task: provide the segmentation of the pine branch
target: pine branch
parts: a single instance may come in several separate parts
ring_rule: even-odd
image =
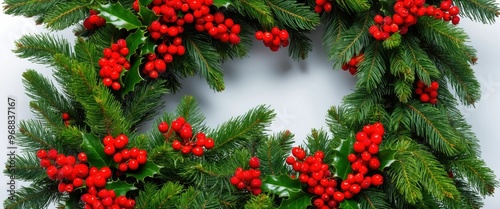
[[[397,78],[394,85],[396,95],[401,103],[406,103],[412,98],[413,88],[412,82],[405,81],[405,80],[401,78]]]
[[[489,195],[493,195],[495,187],[499,187],[499,183],[497,180],[495,175],[491,169],[486,165],[484,161],[480,159],[470,158],[463,159],[457,159],[449,162],[456,176],[467,181],[468,186],[478,192],[481,196]]]
[[[366,0],[336,0],[338,6],[344,10],[356,13],[357,12],[363,12],[368,10],[371,6],[370,1]]]
[[[30,17],[39,16],[44,16],[48,10],[50,10],[54,5],[58,4],[63,0],[5,0],[4,3],[4,10],[6,14],[10,14],[13,15]]]
[[[136,127],[153,117],[155,113],[163,107],[164,103],[162,96],[166,94],[168,91],[165,87],[165,81],[156,81],[154,82],[149,82],[143,85],[138,86],[132,94],[128,94],[125,100],[124,115],[125,120],[129,122],[132,127]]]
[[[386,71],[386,66],[384,58],[384,51],[381,43],[377,42],[372,42],[365,48],[363,53],[364,55],[363,61],[360,62],[356,76],[358,79],[355,86],[366,89],[366,91],[371,92],[375,89],[379,87],[383,82],[383,76]]]
[[[221,58],[214,47],[210,45],[205,34],[201,34],[190,34],[184,37],[186,49],[188,55],[197,66],[197,70],[200,72],[203,77],[205,77],[210,87],[216,91],[220,91],[224,90],[224,86],[223,75],[222,70],[220,66],[220,62]]]
[[[180,209],[197,208],[215,209],[221,207],[219,203],[214,195],[210,193],[199,191],[201,190],[196,190],[192,187],[190,187],[185,190],[185,192],[180,195],[180,198],[179,205],[176,207]]]
[[[175,208],[178,203],[179,199],[179,195],[183,192],[183,186],[176,183],[171,182],[167,182],[159,189],[155,184],[149,183],[144,184],[144,189],[140,192],[138,197],[136,200],[136,204],[135,208],[139,209],[160,208]]]
[[[48,104],[52,107],[61,112],[65,112],[71,115],[74,115],[74,112],[71,107],[70,102],[63,96],[65,95],[60,94],[58,90],[50,80],[46,78],[41,74],[33,70],[28,70],[23,73],[23,82],[25,89],[27,95],[32,99],[36,101],[41,102]]]
[[[102,57],[102,50],[98,51],[95,44],[80,37],[81,38],[78,38],[74,47],[75,54],[75,58],[81,62],[88,63],[93,63],[95,68],[100,68],[98,60]]]
[[[86,110],[87,122],[86,120],[87,125],[91,127],[94,126],[94,131],[100,131],[97,133],[105,133],[111,134],[115,136],[121,133],[128,133],[132,125],[129,120],[128,122],[123,115],[123,110],[121,109],[121,105],[111,94],[109,89],[103,85],[99,85],[93,90],[93,95],[94,101],[85,104],[84,100],[81,102],[84,106]],[[99,127],[95,125],[99,123],[105,126]],[[101,131],[106,130],[106,132]],[[95,105],[97,106],[90,106]]]
[[[384,112],[385,110],[383,106],[381,105],[383,96],[386,95],[386,90],[382,88],[377,88],[374,92],[369,93],[363,89],[358,89],[352,93],[344,97],[343,103],[346,108],[345,118],[348,120],[351,125],[357,123],[363,123],[363,121],[368,121],[373,118],[378,121],[384,118],[378,118],[375,114],[378,112]]]
[[[440,78],[440,73],[434,64],[424,50],[420,48],[416,39],[409,38],[405,38],[403,45],[400,49],[399,52],[404,60],[413,70],[419,79],[425,83],[425,84],[430,85],[431,81],[431,78]]]
[[[332,12],[324,13],[321,17],[321,22],[325,24],[325,26],[322,38],[322,44],[326,52],[333,52],[337,42],[341,39],[342,35],[349,27],[349,19],[347,15],[340,11],[337,7],[333,7]]]
[[[33,152],[28,152],[20,156],[16,156],[15,161],[15,166],[9,167],[7,166],[5,170],[4,169],[4,174],[9,177],[14,178],[17,180],[30,181],[35,181],[44,179],[48,176],[46,176],[44,168],[40,166],[39,160]]]
[[[186,180],[183,182],[193,182],[194,186],[199,189],[203,190],[207,189],[213,192],[213,194],[220,195],[227,192],[232,190],[235,186],[232,186],[228,180],[234,173],[235,168],[230,169],[232,163],[227,161],[212,162],[200,160],[198,160],[190,164],[186,164],[182,166],[182,171],[178,174]]]
[[[58,192],[54,183],[48,182],[34,182],[28,187],[23,187],[16,191],[16,193],[14,196],[14,200],[8,198],[4,202],[4,209],[15,209],[38,208],[47,208],[50,202],[56,202],[59,198],[61,193]]]
[[[332,140],[325,131],[313,129],[310,134],[308,134],[305,141],[307,150],[310,155],[312,155],[316,152],[319,151],[323,151],[323,152],[325,156],[323,162],[328,164],[333,163],[333,157],[335,154],[335,148],[339,146],[339,140]]]
[[[350,124],[349,119],[346,117],[347,111],[344,107],[340,106],[339,107],[333,106],[328,110],[326,122],[329,128],[329,130],[332,134],[333,136],[333,142],[340,142],[340,140],[348,138],[351,133]],[[334,147],[337,147],[341,144],[334,144]]]
[[[271,121],[275,116],[275,113],[271,110],[264,106],[259,106],[250,110],[245,114],[241,116],[235,118],[231,118],[229,121],[225,122],[212,131],[208,135],[212,136],[215,142],[215,146],[210,154],[215,155],[221,154],[236,149],[238,149],[242,146],[248,145],[248,144],[253,137],[261,135],[265,131],[265,127],[269,125]]]
[[[261,165],[260,169],[263,173],[276,176],[287,173],[288,169],[284,161],[289,154],[292,148],[293,140],[294,135],[288,131],[284,131],[273,135],[268,137],[269,138],[258,145],[257,151],[257,155],[261,161]]]
[[[246,203],[244,207],[244,209],[272,209],[277,208],[273,203],[273,199],[267,195],[263,194],[256,196],[252,196]]]
[[[67,28],[86,18],[89,4],[91,2],[85,1],[67,1],[67,2],[56,4],[49,10],[47,12],[44,16],[44,22],[49,29],[56,30],[62,30]]]
[[[390,132],[396,132],[402,127],[409,127],[411,122],[411,120],[405,113],[405,108],[402,106],[399,105],[395,107],[395,108],[392,112],[390,118],[390,122],[388,126]]]
[[[461,200],[460,198],[461,204],[461,208],[466,209],[472,209],[483,208],[484,204],[483,202],[483,198],[466,183],[460,180],[456,179],[454,180],[455,184],[457,188],[461,194]]]
[[[30,107],[36,118],[39,120],[48,128],[54,133],[52,134],[57,134],[57,131],[64,128],[65,126],[61,116],[61,112],[58,111],[44,102],[36,102],[32,101],[31,103],[30,101]]]
[[[392,208],[388,201],[387,197],[385,193],[379,190],[375,189],[370,189],[363,191],[360,195],[360,199],[361,209],[390,209]]]
[[[497,1],[493,0],[455,0],[454,3],[460,8],[461,14],[475,21],[480,21],[485,24],[491,24],[495,22],[495,18],[499,17],[500,8]]]
[[[444,115],[438,110],[429,105],[423,104],[418,101],[414,101],[405,105],[406,107],[406,115],[411,118],[412,123],[406,128],[414,131],[418,135],[424,138],[429,145],[431,147],[435,150],[448,156],[457,155],[461,145],[457,143],[459,141],[457,136],[453,134],[453,129],[449,125]]]
[[[356,15],[355,22],[349,29],[341,33],[341,38],[336,42],[334,46],[328,53],[329,60],[334,62],[333,69],[340,69],[343,64],[346,63],[354,56],[361,53],[365,46],[369,45],[369,40],[368,29],[372,23],[373,17],[366,12]]]
[[[288,53],[291,58],[297,61],[300,60],[305,60],[307,57],[309,52],[312,51],[313,45],[312,41],[306,34],[306,32],[302,32],[290,29],[288,31],[290,35],[290,44],[288,49]]]
[[[70,57],[72,56],[72,53],[70,45],[67,40],[59,37],[56,37],[50,34],[42,33],[43,34],[26,35],[22,36],[19,40],[15,42],[17,48],[13,51],[21,58],[26,58],[30,61],[35,63],[42,64],[53,65],[55,54],[61,54]]]
[[[46,150],[55,148],[59,150],[60,146],[57,140],[50,130],[45,127],[40,121],[36,120],[27,120],[25,121],[20,122],[19,132],[23,135],[18,137],[18,144],[22,147],[29,152],[35,152],[40,149],[46,149]]]
[[[309,6],[298,2],[294,0],[265,0],[265,2],[270,8],[274,15],[275,19],[282,23],[288,27],[297,30],[311,30],[315,28],[320,22],[319,16],[311,10]]]
[[[235,7],[237,11],[245,16],[258,20],[260,24],[261,24],[265,27],[270,27],[274,26],[274,19],[272,15],[271,9],[267,6],[265,1],[263,0],[232,0],[232,2]]]
[[[198,106],[198,104],[196,100],[193,96],[183,96],[180,103],[177,107],[176,111],[175,111],[177,115],[182,116],[193,126],[191,127],[195,127],[201,131],[202,131],[206,128],[205,127],[204,123],[205,117]]]

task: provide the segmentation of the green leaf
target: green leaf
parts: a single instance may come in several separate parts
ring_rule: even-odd
[[[147,177],[152,177],[156,174],[160,172],[160,169],[164,166],[160,166],[156,164],[149,160],[144,165],[140,166],[138,170],[134,171],[128,171],[126,174],[127,176],[136,178],[137,180],[142,181]]]
[[[137,30],[137,31],[128,35],[126,39],[127,45],[128,48],[130,52],[129,53],[126,57],[127,60],[130,60],[130,57],[135,54],[135,52],[139,47],[140,46],[146,43],[146,41],[148,38],[149,37],[145,36],[145,31],[143,30]]]
[[[341,203],[339,208],[346,209],[359,209],[359,203],[354,200],[350,199],[352,200],[345,200]]]
[[[311,30],[315,28],[320,22],[320,18],[316,13],[309,9],[310,7],[301,3],[297,3],[297,1],[285,0],[266,0],[266,4],[270,7],[272,11],[275,15],[275,19],[278,20],[288,27],[298,30]]]
[[[130,92],[134,91],[136,85],[140,82],[144,80],[140,74],[140,66],[143,58],[142,57],[140,58],[134,62],[130,69],[125,73],[123,80],[123,88],[122,95],[124,96]]]
[[[138,28],[142,26],[144,26],[135,14],[133,14],[131,10],[125,8],[119,3],[110,4],[112,3],[104,5],[103,6],[102,4],[98,10],[102,13],[99,14],[106,19],[107,23],[110,23],[114,25],[118,28],[121,29],[123,28],[129,30]]]
[[[150,4],[149,3],[143,4],[142,1],[140,1],[139,6],[139,16],[142,18],[144,26],[145,25],[149,25],[154,21],[159,19],[159,17],[151,10],[146,6]],[[151,2],[151,0],[146,1],[149,2]]]
[[[397,150],[387,149],[381,149],[377,156],[380,162],[380,166],[379,170],[383,171],[385,169],[383,168],[389,167],[394,161],[395,163],[395,157]]]
[[[138,188],[131,184],[130,184],[125,181],[117,180],[118,181],[109,182],[107,183],[105,188],[109,190],[114,190],[117,196],[126,195],[127,192],[132,190],[136,190]]]
[[[297,179],[292,179],[286,175],[282,175],[278,176],[268,176],[264,179],[261,187],[262,191],[278,195],[280,197],[288,197],[281,202],[280,208],[307,208],[307,206],[311,205],[311,195],[305,193],[302,189],[302,183]]]
[[[347,139],[341,140],[340,145],[334,149],[334,159],[333,166],[335,167],[335,171],[334,176],[337,176],[343,179],[346,179],[348,174],[353,172],[347,157],[349,154],[354,152],[353,149],[353,145],[355,140],[352,133],[351,133]]]
[[[87,155],[88,161],[90,165],[99,168],[103,167],[108,166],[110,165],[112,161],[112,157],[109,156],[104,153],[104,147],[100,140],[95,136],[91,134],[82,134],[83,138],[83,142],[82,142],[81,146],[83,150]]]
[[[229,7],[227,6],[232,5],[231,1],[227,0],[214,0],[213,2],[213,6],[214,5],[217,7]]]

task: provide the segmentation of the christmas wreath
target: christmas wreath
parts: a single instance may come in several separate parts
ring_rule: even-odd
[[[22,121],[14,134],[26,153],[16,159],[16,169],[6,169],[4,173],[32,183],[29,187],[23,187],[4,201],[4,208],[44,208],[54,202],[60,208],[237,208],[253,209],[276,208],[338,208],[347,209],[370,208],[481,208],[483,196],[492,195],[498,183],[493,172],[480,157],[478,140],[458,108],[459,104],[471,106],[479,100],[479,84],[471,67],[476,61],[475,50],[467,44],[467,33],[457,26],[462,16],[483,23],[493,23],[500,10],[494,0],[214,0],[49,0],[45,1],[5,0],[4,10],[8,14],[31,17],[49,29],[56,31],[72,27],[77,39],[73,44],[53,34],[25,35],[15,43],[17,56],[52,67],[57,86],[37,71],[27,70],[23,75],[26,91],[32,100],[30,106],[38,118]],[[331,107],[326,118],[329,131],[313,129],[302,146],[294,146],[294,135],[286,130],[276,133],[266,131],[276,113],[267,106],[259,106],[216,127],[207,127],[195,98],[184,96],[174,112],[160,113],[164,94],[177,92],[181,87],[180,79],[200,74],[215,91],[224,91],[222,63],[228,60],[245,58],[255,38],[272,51],[286,50],[294,60],[306,59],[313,46],[308,34],[322,25],[322,41],[333,68],[347,71],[357,78],[353,93],[345,96],[341,105]],[[152,127],[140,127],[153,119]]]

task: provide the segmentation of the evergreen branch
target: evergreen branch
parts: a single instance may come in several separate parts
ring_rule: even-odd
[[[47,129],[40,121],[36,120],[29,120],[25,121],[20,122],[19,132],[23,135],[18,137],[18,144],[26,149],[26,151],[30,151],[35,152],[40,149],[55,149],[60,148],[55,137],[51,132],[51,130]]]
[[[275,18],[282,23],[288,27],[297,30],[311,30],[315,28],[320,22],[319,16],[311,10],[309,6],[298,2],[294,0],[265,0],[265,2],[270,8],[273,13]]]
[[[232,0],[232,2],[238,12],[253,19],[255,19],[259,21],[259,23],[266,27],[270,27],[274,26],[274,21],[271,10],[266,4],[263,0]]]
[[[191,127],[196,127],[201,131],[203,131],[205,126],[204,123],[205,117],[202,113],[195,98],[192,96],[183,96],[180,103],[177,107],[176,112],[179,116],[183,116],[187,122],[188,122],[193,126]]]
[[[215,48],[208,43],[210,43],[207,38],[205,34],[190,34],[184,37],[187,52],[190,57],[197,65],[198,69],[202,76],[206,78],[209,85],[213,90],[220,91],[224,90],[224,86],[223,75],[222,70],[220,66],[220,61],[221,59]]]
[[[183,189],[182,185],[168,181],[159,189],[155,184],[151,183],[146,183],[144,186],[144,190],[140,191],[138,196],[136,200],[136,205],[134,208],[140,209],[159,208],[175,208],[175,206],[179,200],[179,195],[182,193]]]
[[[468,209],[472,209],[483,208],[484,204],[483,202],[483,198],[479,195],[477,191],[475,191],[466,183],[460,180],[456,179],[454,181],[461,195],[461,200],[460,198],[461,204],[461,208]]]
[[[270,124],[271,120],[275,117],[275,113],[271,110],[264,106],[259,106],[250,110],[245,114],[239,117],[233,118],[217,127],[217,129],[212,131],[209,135],[214,137],[215,145],[213,151],[221,152],[225,152],[230,150],[237,149],[242,145],[247,144],[249,139],[254,136],[260,135],[265,131],[265,127]]]
[[[187,188],[185,192],[180,195],[180,199],[179,204],[176,208],[183,209],[197,208],[212,209],[221,208],[221,206],[215,195],[212,193],[203,192],[192,187]]]
[[[402,78],[397,78],[394,85],[394,90],[399,101],[403,103],[407,103],[412,97],[413,90],[413,86],[411,82],[408,82],[406,81]]]
[[[44,125],[51,129],[54,133],[59,129],[61,129],[65,127],[64,123],[61,116],[61,113],[54,109],[54,108],[43,102],[36,102],[32,101],[31,103],[30,101],[30,107],[32,111],[38,119],[44,123]]]
[[[15,160],[15,164],[11,164],[14,166],[6,166],[6,169],[4,170],[4,174],[9,177],[18,180],[30,181],[34,181],[41,180],[46,178],[45,169],[40,166],[39,160],[33,152],[29,152],[21,156],[16,156]],[[10,163],[6,164],[9,165]],[[11,160],[13,159],[8,159]]]
[[[267,195],[263,194],[256,196],[252,196],[246,203],[244,206],[244,209],[271,209],[278,208],[274,205],[273,200],[273,199]]]
[[[311,156],[312,155],[317,151],[321,151],[323,152],[325,156],[323,162],[328,164],[333,163],[333,156],[334,156],[336,151],[337,150],[333,149],[339,146],[339,141],[335,140],[331,140],[327,133],[325,132],[326,131],[313,129],[310,134],[307,135],[306,140],[306,146],[307,150]],[[286,156],[282,158],[285,160]],[[347,132],[351,132],[346,130],[345,130]],[[291,150],[290,148],[288,151]]]
[[[57,201],[60,197],[61,193],[58,192],[53,184],[51,185],[46,182],[40,182],[36,183],[32,183],[29,187],[23,187],[16,191],[16,193],[13,197],[13,199],[7,198],[4,202],[4,209],[15,209],[38,208],[44,208],[48,207],[49,203]]]
[[[489,195],[493,195],[495,187],[499,185],[495,175],[491,169],[487,167],[484,161],[480,159],[470,158],[466,158],[464,159],[457,159],[449,162],[455,174],[465,180],[467,180],[469,187],[477,191],[481,196]]]
[[[343,102],[346,108],[345,118],[349,121],[350,125],[357,123],[361,123],[367,120],[371,117],[376,117],[377,111],[381,111],[385,109],[381,104],[382,97],[386,94],[385,89],[381,88],[378,88],[374,91],[370,93],[362,89],[358,88],[352,93],[344,97]],[[381,120],[381,118],[376,118],[377,120]]]
[[[427,55],[424,50],[420,48],[418,44],[416,39],[407,39],[403,43],[403,47],[399,51],[402,57],[405,61],[414,71],[420,80],[424,82],[425,84],[430,85],[431,81],[431,78],[440,78],[440,73],[437,68]]]
[[[373,42],[368,45],[364,51],[364,56],[363,61],[359,64],[358,69],[357,75],[355,76],[359,78],[356,84],[357,87],[363,87],[369,92],[371,92],[379,86],[383,81],[383,76],[386,70],[385,61],[383,57],[383,48],[380,42]]]
[[[386,194],[379,190],[375,189],[370,189],[363,191],[360,195],[360,199],[361,209],[390,209],[392,208],[387,199]]]
[[[405,114],[405,110],[403,106],[401,106],[397,105],[391,114],[390,118],[390,122],[388,126],[390,131],[392,132],[396,132],[400,127],[401,125],[404,127],[409,127],[411,122],[410,118]]]
[[[165,81],[156,81],[154,82],[148,82],[143,85],[138,86],[135,91],[130,94],[128,94],[125,100],[124,117],[127,122],[128,120],[132,127],[137,127],[138,125],[154,116],[155,113],[163,107],[164,103],[161,97],[169,91],[165,87]]]
[[[95,44],[80,37],[81,38],[78,38],[74,47],[75,54],[75,58],[81,62],[89,63],[93,63],[95,68],[100,68],[98,60],[102,57],[102,49],[101,51],[97,50],[96,46]]]
[[[359,12],[363,12],[368,10],[371,6],[370,2],[367,0],[336,0],[336,1],[340,8],[341,8],[346,11]]]
[[[87,106],[92,103],[88,103],[88,105],[84,105],[87,111],[86,114],[88,120],[87,125],[91,126],[99,123],[95,123],[98,121],[102,121],[106,130],[106,133],[111,134],[115,136],[121,133],[129,133],[131,125],[130,122],[132,121],[127,121],[123,115],[123,112],[121,108],[121,104],[115,99],[108,88],[103,85],[98,85],[94,90],[93,95],[95,102],[96,106]],[[93,110],[97,110],[99,112],[94,112]]]
[[[218,194],[222,194],[224,192],[230,191],[233,187],[227,179],[234,173],[234,169],[229,169],[231,162],[227,162],[219,161],[221,162],[210,163],[206,161],[200,161],[190,165],[184,165],[183,168],[184,171],[179,173],[180,176],[185,178],[187,182],[192,182],[196,188],[208,189],[214,193]]]
[[[284,160],[288,155],[292,147],[293,141],[293,135],[288,131],[284,131],[271,136],[266,140],[259,144],[257,150],[257,155],[261,161],[261,168],[262,173],[268,174],[276,176],[287,173],[288,171],[287,167]]]
[[[297,61],[300,60],[305,60],[307,57],[309,52],[312,51],[313,45],[312,40],[307,36],[306,36],[305,32],[296,31],[291,29],[288,30],[288,31],[290,35],[290,44],[288,49],[288,53],[291,58]]]
[[[4,12],[7,14],[18,15],[22,15],[28,17],[40,16],[44,16],[48,10],[49,10],[55,5],[61,2],[61,0],[5,0],[4,3]]]
[[[64,38],[56,37],[46,33],[41,34],[27,35],[22,36],[19,40],[15,42],[17,48],[13,51],[21,58],[26,58],[30,61],[35,63],[53,65],[55,54],[61,54],[70,57],[72,53],[70,45]]]
[[[356,20],[354,24],[347,30],[341,34],[341,39],[337,41],[334,47],[329,50],[328,54],[329,60],[334,62],[334,68],[339,69],[343,64],[348,62],[351,58],[357,54],[361,53],[364,47],[369,44],[369,40],[368,29],[373,20],[372,16],[365,12],[356,16]]]
[[[77,1],[75,2],[67,2],[56,4],[49,10],[47,12],[44,16],[44,22],[48,28],[55,30],[62,30],[67,28],[86,18],[89,4],[89,2],[83,1]]]
[[[450,156],[457,154],[461,147],[457,142],[457,136],[453,135],[453,130],[444,116],[441,112],[432,106],[423,104],[418,101],[414,101],[405,105],[407,108],[406,115],[411,118],[412,123],[406,128],[416,132],[416,134],[424,138],[429,145],[435,150],[444,154]]]
[[[333,47],[336,47],[336,43],[341,40],[342,34],[349,28],[348,24],[349,20],[347,15],[346,15],[335,7],[333,7],[332,12],[324,13],[321,17],[321,22],[325,24],[325,26],[322,38],[322,44],[326,51],[326,52],[330,52],[334,51]]]
[[[46,103],[57,110],[61,112],[65,112],[70,114],[74,112],[71,107],[70,103],[57,89],[50,80],[46,78],[41,74],[33,70],[28,70],[23,73],[23,83],[25,87],[27,95],[32,99],[36,101]]]
[[[461,14],[475,21],[480,21],[485,24],[491,24],[495,22],[495,18],[499,16],[500,9],[497,2],[494,0],[455,0],[454,3],[460,8]]]

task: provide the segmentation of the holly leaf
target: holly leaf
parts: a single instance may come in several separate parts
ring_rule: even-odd
[[[289,176],[283,175],[279,176],[268,176],[264,179],[261,187],[262,191],[278,195],[280,197],[284,198],[279,208],[291,208],[289,209],[298,208],[307,208],[311,203],[312,196],[306,193],[302,189],[302,183],[297,179],[291,179]]]
[[[149,160],[144,165],[140,166],[138,170],[132,171],[127,171],[126,175],[129,177],[133,177],[140,181],[145,181],[143,180],[147,177],[153,177],[154,175],[159,173],[162,166],[160,166],[156,164]]]
[[[83,136],[83,141],[81,145],[81,146],[83,150],[87,155],[87,160],[91,166],[94,166],[98,168],[104,167],[110,165],[112,161],[112,157],[109,156],[104,153],[104,147],[100,139],[99,139],[95,136],[91,134],[82,134]]]
[[[148,3],[143,4],[142,1],[140,1],[139,6],[139,16],[142,18],[144,26],[145,25],[149,25],[154,21],[159,19],[159,17],[151,10],[146,6],[153,0],[147,0]]]
[[[153,0],[139,0],[139,4],[142,5],[147,6],[152,3]]]
[[[135,86],[144,79],[141,77],[140,72],[140,66],[143,58],[141,57],[135,61],[125,75],[123,79],[123,87],[122,96],[124,96],[128,93],[134,91]]]
[[[383,149],[382,151],[381,149],[377,155],[377,156],[380,162],[380,166],[379,170],[383,171],[386,167],[389,167],[394,161],[395,163],[395,157],[397,150],[387,149]]]
[[[144,44],[148,38],[148,37],[145,36],[145,31],[141,30],[138,30],[133,33],[129,34],[126,39],[127,45],[128,48],[130,52],[129,53],[126,57],[127,60],[130,60],[130,57],[135,54],[135,52],[139,47],[139,46]]]
[[[126,195],[127,192],[129,191],[139,189],[132,184],[130,184],[124,181],[116,180],[118,181],[109,182],[107,183],[105,188],[109,190],[114,190],[117,196]]]
[[[352,200],[345,200],[341,203],[339,208],[346,209],[359,209],[360,207],[359,203],[351,199]]]
[[[227,7],[232,4],[231,1],[227,0],[214,0],[213,5],[215,5],[217,7]]]
[[[118,3],[111,4],[111,3],[103,5],[100,6],[99,11],[101,12],[99,15],[105,18],[107,22],[112,24],[116,26],[117,28],[121,29],[123,28],[127,30],[135,29],[145,25],[142,24],[142,23],[134,13],[130,10],[125,8],[118,2]]]
[[[153,40],[148,38],[145,42],[140,48],[140,54],[141,56],[146,55],[152,53],[156,52],[155,51],[156,44]]]
[[[351,133],[348,138],[343,140],[341,140],[340,145],[334,149],[334,157],[333,166],[335,167],[335,171],[334,176],[337,176],[343,179],[346,179],[348,174],[352,173],[352,169],[348,160],[347,157],[349,154],[354,152],[353,149],[353,145],[355,140],[353,135]]]

